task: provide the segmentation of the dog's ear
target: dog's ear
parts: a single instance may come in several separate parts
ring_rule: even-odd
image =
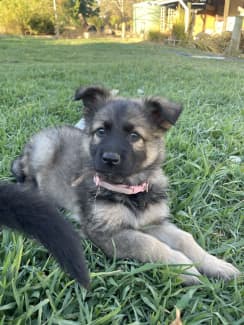
[[[161,129],[165,131],[167,131],[171,126],[175,124],[179,116],[182,111],[182,105],[171,102],[163,98],[157,97],[151,97],[145,99],[145,112],[151,122],[156,125]]]
[[[91,86],[89,87],[81,87],[77,89],[74,98],[74,100],[82,100],[84,104],[85,108],[85,111],[89,112],[90,110],[94,111],[103,106],[111,95],[109,91],[109,90],[106,89],[102,87],[96,86]]]

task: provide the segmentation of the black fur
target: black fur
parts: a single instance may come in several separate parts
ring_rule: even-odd
[[[96,86],[92,87],[82,87],[77,89],[74,98],[74,100],[80,100],[82,99],[85,106],[83,111],[85,119],[87,120],[91,118],[94,114],[97,109],[104,105],[104,104],[110,96],[110,92],[102,87]]]
[[[63,218],[57,211],[55,207],[44,198],[37,193],[29,190],[22,186],[15,184],[0,184],[0,225],[22,232],[29,236],[33,237],[43,244],[53,255],[61,266],[75,279],[84,287],[88,287],[89,283],[89,278],[79,237],[77,233],[73,229],[70,223]]]
[[[158,203],[163,200],[167,200],[167,188],[161,187],[154,185],[149,186],[149,191],[130,195],[128,195],[111,191],[104,188],[95,189],[93,184],[88,184],[88,181],[84,187],[83,183],[79,188],[81,205],[86,210],[86,214],[90,213],[90,204],[91,198],[96,197],[97,202],[99,200],[108,202],[113,203],[119,203],[124,205],[133,211],[136,216],[139,216],[141,212],[148,208],[148,205]],[[89,189],[85,193],[84,188]]]
[[[100,113],[102,117],[104,112],[110,111],[103,116],[107,119],[101,124],[101,128],[94,130],[90,130],[91,135],[94,135],[90,145],[90,151],[95,171],[108,177],[112,175],[113,181],[115,183],[117,178],[119,182],[124,178],[140,171],[142,162],[146,159],[146,154],[144,148],[135,151],[133,148],[133,142],[137,141],[135,132],[134,131],[134,125],[128,120],[128,116],[132,113],[129,111],[139,111],[140,109],[139,105],[135,102],[127,100],[119,100],[108,102],[104,107],[100,108]],[[114,164],[113,161],[113,156],[119,157],[119,162]],[[104,160],[104,155],[112,158]],[[100,130],[102,130],[103,134],[100,134]],[[140,136],[138,135],[138,141]],[[97,140],[99,137],[99,143]]]
[[[166,200],[167,198],[166,192],[165,192],[162,188],[160,192],[154,192],[150,190],[150,192],[146,193],[146,192],[134,194],[129,196],[125,194],[119,194],[111,191],[105,190],[104,189],[97,195],[96,200],[100,201],[99,200],[116,203],[120,203],[124,205],[128,208],[133,211],[133,212],[136,216],[140,216],[140,212],[145,210],[146,208],[147,210],[148,205],[160,202],[162,200]]]

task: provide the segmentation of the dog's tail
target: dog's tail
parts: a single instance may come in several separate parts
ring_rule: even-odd
[[[33,237],[42,243],[53,255],[61,266],[75,279],[82,285],[87,288],[89,285],[89,278],[83,253],[78,235],[72,227],[72,225],[60,215],[54,206],[34,190],[35,191],[27,190],[24,186],[15,184],[6,184],[0,184],[0,225],[14,229]]]

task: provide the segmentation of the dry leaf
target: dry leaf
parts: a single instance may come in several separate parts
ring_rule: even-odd
[[[176,309],[176,318],[172,323],[171,321],[170,325],[183,325],[182,321],[181,320],[180,310],[177,308]]]

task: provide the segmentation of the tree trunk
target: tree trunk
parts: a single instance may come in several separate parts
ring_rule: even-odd
[[[53,8],[54,12],[55,26],[55,34],[56,38],[59,38],[60,34],[59,28],[58,19],[57,9],[56,0],[53,0]]]
[[[122,18],[121,31],[121,35],[122,39],[125,39],[126,34],[126,30],[125,15],[124,4],[124,0],[122,0],[121,5],[121,14]]]
[[[125,39],[126,35],[126,24],[123,20],[121,27],[121,35],[122,39]]]
[[[86,19],[86,17],[85,17],[80,13],[79,12],[78,16],[80,20],[81,25],[83,32],[86,32],[88,28],[89,25]]]

